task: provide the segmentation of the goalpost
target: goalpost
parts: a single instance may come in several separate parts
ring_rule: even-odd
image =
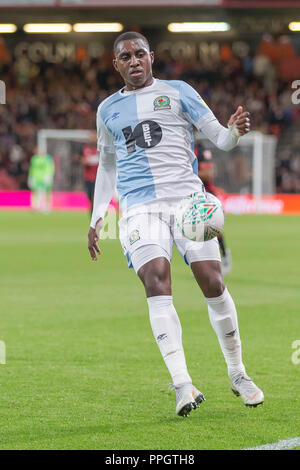
[[[265,135],[257,131],[251,131],[250,133],[240,138],[239,144],[229,152],[225,152],[217,148],[202,133],[196,133],[195,141],[201,144],[203,148],[211,150],[214,163],[214,184],[223,189],[226,193],[243,194],[250,194],[258,202],[263,195],[272,195],[275,191],[275,156],[277,141],[276,137],[269,135]],[[81,145],[88,142],[92,131],[86,130],[67,130],[43,129],[38,132],[37,139],[37,144],[40,152],[52,154],[56,168],[54,183],[54,191],[83,191],[82,166],[77,157],[80,153]]]

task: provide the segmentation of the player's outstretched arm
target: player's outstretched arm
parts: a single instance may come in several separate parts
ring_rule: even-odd
[[[111,156],[103,154],[98,167],[95,188],[93,210],[88,237],[88,247],[90,254],[92,260],[97,260],[97,254],[101,254],[98,244],[100,230],[101,230],[104,224],[104,217],[108,206],[114,192],[116,180],[116,168],[115,155]]]
[[[212,112],[206,114],[201,121],[201,131],[219,148],[225,151],[229,151],[237,145],[239,138],[250,131],[250,113],[244,112],[242,106],[238,106],[236,111],[230,118],[227,125],[229,127],[223,127],[215,117]]]
[[[236,111],[230,118],[228,122],[228,127],[224,127],[218,120],[210,109],[198,93],[194,89],[184,82],[181,82],[181,92],[180,96],[182,105],[183,113],[187,121],[188,121],[200,131],[212,142],[220,149],[224,151],[228,151],[234,148],[238,143],[240,137],[250,131],[250,114],[244,111],[242,106],[238,106]]]
[[[101,251],[98,245],[99,235],[101,230],[103,226],[103,219],[101,218],[99,219],[98,219],[96,223],[95,228],[91,227],[90,228],[88,234],[88,247],[90,254],[92,260],[95,261],[97,260],[97,255],[101,255]]]
[[[102,104],[100,104],[97,113],[97,132],[98,138],[97,147],[100,152],[100,157],[95,184],[95,189],[93,205],[93,211],[91,219],[90,228],[88,234],[88,247],[90,254],[92,260],[96,261],[101,252],[98,243],[100,230],[103,228],[104,222],[104,217],[115,190],[116,180],[116,156],[113,136],[106,127],[101,117],[101,108]]]
[[[244,112],[242,106],[238,106],[237,110],[236,111],[230,118],[228,122],[228,125],[229,129],[233,130],[233,129],[237,131],[238,135],[240,136],[244,135],[250,131],[250,113],[248,112]]]

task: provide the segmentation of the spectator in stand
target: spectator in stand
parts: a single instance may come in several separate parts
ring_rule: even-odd
[[[17,190],[18,188],[15,178],[9,175],[7,171],[4,167],[2,162],[0,160],[0,191],[8,191]]]

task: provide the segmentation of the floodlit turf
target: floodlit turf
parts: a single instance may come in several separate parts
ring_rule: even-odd
[[[300,436],[299,392],[300,366],[292,363],[292,343],[300,338],[299,238],[300,217],[231,216],[226,219],[226,237],[232,253],[234,267],[232,274],[227,277],[227,285],[237,304],[244,357],[248,373],[265,392],[265,405],[249,410],[230,390],[225,365],[217,340],[209,322],[206,305],[188,269],[175,252],[172,266],[174,302],[182,322],[184,343],[189,370],[196,386],[205,394],[207,401],[187,419],[176,417],[174,392],[168,392],[169,376],[152,336],[143,289],[134,272],[128,269],[118,240],[103,241],[101,261],[93,264],[89,259],[86,242],[89,219],[86,213],[55,213],[47,215],[25,212],[0,212],[1,307],[0,338],[6,345],[6,365],[0,365],[0,449],[141,449],[162,450],[207,449],[240,449]]]

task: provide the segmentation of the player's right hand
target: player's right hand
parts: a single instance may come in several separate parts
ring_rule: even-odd
[[[101,217],[97,222],[95,228],[90,227],[88,234],[88,247],[90,254],[92,260],[96,261],[97,259],[97,254],[100,255],[101,251],[98,245],[99,235],[100,231],[103,226],[103,220]]]

